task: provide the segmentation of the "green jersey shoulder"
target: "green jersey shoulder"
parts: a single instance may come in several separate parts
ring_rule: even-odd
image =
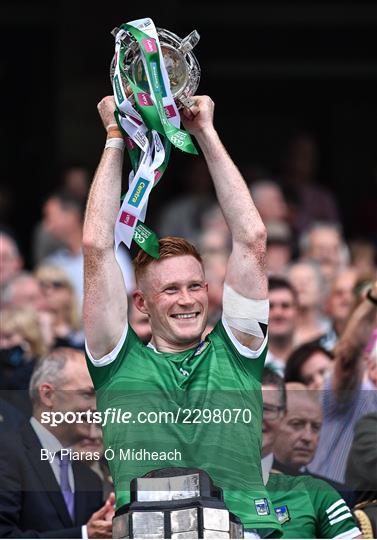
[[[337,491],[325,481],[309,476],[293,476],[277,473],[271,473],[266,486],[277,517],[282,526],[283,538],[328,538],[349,539],[354,538],[361,534],[348,506]]]

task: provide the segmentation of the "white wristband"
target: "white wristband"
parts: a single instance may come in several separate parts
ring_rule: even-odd
[[[124,140],[121,138],[110,138],[106,140],[105,149],[110,148],[116,148],[122,151],[124,150],[125,144]]]

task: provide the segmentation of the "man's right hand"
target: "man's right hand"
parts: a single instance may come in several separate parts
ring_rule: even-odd
[[[112,538],[112,521],[106,520],[106,516],[113,508],[113,507],[109,498],[103,506],[98,511],[93,513],[89,520],[87,524],[87,533],[89,539],[94,538]]]
[[[106,96],[98,103],[97,108],[103,124],[107,131],[110,125],[116,125],[116,122],[114,114],[116,108],[115,101],[113,96]]]

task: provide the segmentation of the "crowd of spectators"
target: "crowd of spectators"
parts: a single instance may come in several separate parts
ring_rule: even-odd
[[[296,476],[304,473],[331,482],[350,505],[377,499],[376,417],[377,413],[377,285],[376,244],[367,238],[344,239],[335,196],[315,182],[317,154],[311,137],[303,136],[292,142],[280,177],[276,179],[265,175],[254,179],[249,187],[256,205],[267,228],[267,266],[270,304],[269,345],[263,389],[264,404],[263,459],[270,456],[272,469]],[[89,176],[85,170],[71,170],[62,188],[51,194],[41,206],[42,221],[30,233],[34,267],[27,269],[13,233],[4,222],[0,231],[0,281],[1,293],[0,316],[0,434],[9,433],[31,415],[38,420],[43,408],[95,408],[93,389],[84,360],[84,337],[82,329],[83,261],[81,238],[84,208],[89,186]],[[203,162],[198,160],[190,178],[187,193],[166,205],[156,226],[158,234],[182,235],[196,244],[202,254],[209,288],[209,320],[207,334],[220,316],[226,263],[230,250],[230,236],[224,219],[209,189],[209,175]],[[60,537],[78,533],[77,527],[85,526],[90,537],[110,537],[111,480],[105,459],[86,461],[92,472],[73,471],[75,490],[86,477],[91,495],[77,515],[48,516],[49,532],[56,529]],[[24,502],[13,493],[5,503],[3,490],[0,496],[0,537],[31,535],[36,527],[32,504],[47,515],[53,502],[43,497]],[[26,459],[20,450],[26,439],[35,446],[35,433],[21,431],[4,446],[0,460],[0,477],[8,482],[12,490],[21,489],[23,471],[17,470]],[[78,450],[89,449],[103,453],[102,435],[97,426],[66,426],[52,435],[60,442],[55,450],[67,445]],[[145,343],[150,337],[148,318],[136,310],[130,301],[130,323]],[[135,283],[130,258],[127,273],[127,290],[132,292]],[[28,489],[42,491],[33,477],[27,477]],[[76,398],[63,403],[67,394],[59,394],[60,389],[69,390]]]

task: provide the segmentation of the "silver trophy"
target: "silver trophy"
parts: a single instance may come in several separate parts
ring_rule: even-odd
[[[170,538],[175,540],[199,538],[244,538],[243,526],[238,517],[228,511],[223,500],[222,490],[214,485],[208,474],[202,470],[177,467],[155,470],[140,478],[133,479],[131,483],[131,503],[119,508],[113,519],[112,536],[117,539],[146,538]]]
[[[201,72],[199,64],[192,50],[201,38],[196,30],[192,31],[189,35],[182,39],[174,33],[164,29],[156,28],[166,69],[169,77],[172,95],[178,108],[193,106],[193,100],[189,97],[194,95],[199,85]],[[122,39],[125,49],[123,64],[123,69],[130,79],[142,89],[148,93],[149,88],[147,78],[144,68],[139,47],[135,38],[127,31]],[[115,55],[110,66],[110,74],[111,82],[113,81],[115,69]],[[111,33],[115,37],[120,30],[116,26]],[[125,89],[127,85],[127,79],[123,78],[122,82]]]

